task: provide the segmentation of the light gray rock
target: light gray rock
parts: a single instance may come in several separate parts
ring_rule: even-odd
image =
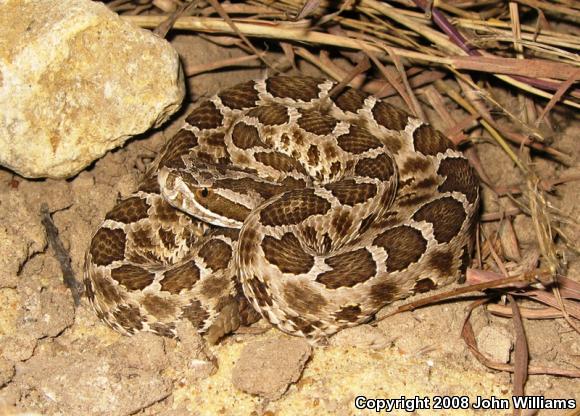
[[[177,53],[166,41],[145,30],[135,27],[124,21],[102,4],[88,0],[69,0],[65,2],[54,0],[7,0],[0,3],[0,25],[3,29],[0,46],[0,163],[23,176],[61,178],[72,176],[108,151],[123,144],[127,139],[152,127],[160,125],[179,108],[184,95],[183,77]]]
[[[57,342],[44,342],[28,361],[16,365],[16,374],[12,376],[12,382],[0,391],[0,402],[44,414],[93,415],[131,415],[165,399],[172,393],[173,380],[163,373],[168,364],[162,337],[142,333],[132,337],[125,337],[110,345],[80,352],[73,349],[69,351]]]
[[[235,387],[242,391],[272,400],[278,400],[286,391],[291,383],[297,382],[312,352],[312,348],[304,339],[282,338],[251,342],[244,348],[239,359],[234,366],[232,377],[232,381]]]
[[[493,360],[493,361],[503,363],[508,363],[510,359],[510,352],[513,345],[512,338],[508,331],[502,327],[498,326],[487,326],[482,328],[476,338],[480,351]]]

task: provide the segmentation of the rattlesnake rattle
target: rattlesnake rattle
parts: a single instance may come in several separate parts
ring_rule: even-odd
[[[201,102],[186,119],[184,127],[169,140],[151,166],[137,191],[117,204],[95,232],[86,256],[85,283],[87,294],[99,317],[116,330],[128,335],[143,330],[174,337],[178,320],[187,320],[212,342],[241,325],[257,320],[256,311],[280,330],[315,342],[341,330],[370,320],[378,310],[394,300],[460,280],[470,259],[479,202],[479,181],[466,159],[442,133],[381,100],[350,87],[332,96],[327,95],[335,83],[317,78],[276,76],[265,80],[242,83]]]

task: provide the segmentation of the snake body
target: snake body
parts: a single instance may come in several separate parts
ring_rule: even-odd
[[[316,340],[371,319],[380,308],[397,299],[459,280],[469,261],[479,201],[478,180],[467,160],[442,133],[383,101],[350,87],[330,96],[334,82],[305,77],[274,77],[260,81],[250,81],[228,89],[201,103],[189,115],[183,128],[164,146],[136,192],[118,203],[96,231],[86,256],[85,286],[98,316],[116,330],[130,335],[142,329],[173,337],[177,321],[185,319],[214,340],[261,315],[282,331]]]

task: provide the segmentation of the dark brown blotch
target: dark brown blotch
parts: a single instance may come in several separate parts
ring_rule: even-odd
[[[256,127],[247,124],[243,122],[239,122],[234,126],[232,133],[232,140],[235,146],[241,149],[245,150],[254,147],[263,147],[264,143],[260,140],[259,133]]]
[[[376,266],[371,254],[367,249],[363,248],[331,257],[325,259],[325,263],[333,269],[320,274],[315,280],[324,285],[329,289],[337,289],[341,287],[352,287],[357,284],[362,283],[373,277],[376,271]]]
[[[372,110],[372,112],[378,124],[383,126],[388,129],[393,130],[404,130],[409,118],[409,114],[404,111],[382,101],[377,101]]]
[[[426,158],[422,156],[416,156],[414,157],[410,157],[406,160],[404,162],[400,172],[402,176],[405,176],[412,173],[428,171],[431,166],[431,162]]]
[[[320,151],[319,151],[317,146],[315,145],[311,145],[308,150],[307,152],[308,162],[311,166],[317,166],[320,161]]]
[[[371,286],[369,293],[369,297],[373,305],[377,309],[398,298],[400,294],[399,284],[398,286],[395,282],[388,281],[384,281]]]
[[[292,233],[285,233],[280,240],[269,236],[265,236],[261,244],[265,256],[269,263],[274,265],[283,273],[301,274],[309,272],[314,264],[314,258],[305,252],[297,238]]]
[[[381,154],[374,158],[365,158],[358,161],[355,168],[355,174],[372,178],[376,178],[383,181],[386,181],[390,179],[394,173],[394,162],[387,154]]]
[[[360,203],[364,203],[377,195],[377,189],[374,184],[364,183],[357,183],[351,179],[345,180],[325,185],[325,188],[332,192],[333,195],[344,205],[353,206]]]
[[[448,277],[454,274],[455,269],[453,266],[453,253],[448,250],[436,250],[431,253],[427,263],[428,263],[430,269],[437,271],[440,276]]]
[[[399,135],[393,134],[383,134],[380,138],[381,142],[385,145],[391,154],[397,155],[401,149],[403,145],[403,139]]]
[[[418,189],[430,189],[435,187],[438,183],[437,179],[435,177],[431,176],[426,178],[425,178],[417,182],[415,186]]]
[[[288,109],[284,106],[279,104],[272,104],[260,106],[248,111],[247,115],[250,117],[256,117],[259,122],[267,126],[273,126],[285,124],[289,121]]]
[[[355,113],[364,106],[364,101],[370,95],[364,92],[348,87],[347,87],[335,96],[333,99],[336,105],[342,110],[346,112],[350,112]]]
[[[92,240],[90,250],[93,262],[100,266],[106,266],[115,261],[123,260],[125,252],[126,235],[124,231],[119,229],[99,228]]]
[[[259,212],[261,223],[267,226],[292,225],[298,224],[313,215],[318,215],[325,214],[331,208],[331,204],[325,199],[314,194],[313,190],[307,190],[303,191],[291,191],[285,194],[279,199],[270,204]]]
[[[239,236],[239,229],[230,228],[218,227],[217,227],[213,230],[212,235],[217,236],[222,236],[230,239],[233,241],[237,241]]]
[[[151,236],[152,228],[146,226],[142,228],[140,227],[136,227],[129,231],[130,240],[134,245],[140,249],[145,249],[149,250],[155,248],[156,242],[154,242]]]
[[[342,306],[339,311],[333,313],[336,320],[341,321],[351,322],[355,322],[360,318],[361,310],[360,305],[348,305],[346,306]]]
[[[228,266],[232,256],[232,250],[230,246],[222,240],[216,239],[212,239],[203,245],[199,252],[200,257],[202,257],[207,266],[214,271],[225,269]]]
[[[193,259],[191,261],[166,271],[164,278],[160,281],[161,289],[162,291],[166,291],[172,294],[178,294],[185,289],[191,289],[200,277],[200,270]]]
[[[326,135],[331,134],[338,123],[338,120],[327,114],[323,114],[316,110],[301,109],[299,112],[302,116],[297,120],[299,126],[306,131],[318,135]]]
[[[171,230],[166,230],[162,228],[161,227],[158,231],[158,233],[159,237],[164,247],[169,250],[172,250],[176,248],[175,233]]]
[[[464,283],[466,278],[466,273],[471,264],[471,253],[470,249],[468,245],[467,245],[463,247],[462,252],[460,259],[460,265],[459,269],[460,275],[458,281],[460,283]]]
[[[352,231],[351,228],[353,224],[353,218],[351,214],[347,209],[334,215],[331,221],[332,228],[335,230],[334,236],[338,239],[340,239],[345,237]],[[332,239],[328,238],[332,244]]]
[[[433,289],[437,286],[433,280],[429,278],[423,278],[425,279],[421,279],[416,282],[413,288],[413,292],[418,293],[423,293],[429,291]]]
[[[291,172],[296,171],[300,173],[306,173],[302,165],[295,159],[289,156],[279,152],[274,151],[272,152],[257,152],[253,155],[257,161],[267,166],[272,167],[281,171],[286,172]]]
[[[310,314],[315,315],[321,312],[323,308],[328,304],[324,297],[312,288],[306,285],[304,281],[290,281],[285,286],[283,292],[284,299],[290,308],[302,315]]]
[[[135,222],[145,218],[148,216],[148,212],[149,206],[146,200],[136,196],[125,199],[117,204],[106,216],[105,218],[110,220],[117,221],[127,224]]]
[[[251,265],[254,259],[254,254],[260,242],[258,235],[255,230],[251,227],[246,227],[240,235],[238,248],[239,258],[242,265]]]
[[[352,124],[349,128],[349,132],[338,137],[337,140],[339,147],[350,153],[356,154],[360,154],[369,150],[381,147],[382,143],[364,128],[356,124]]]
[[[444,182],[439,186],[438,190],[441,192],[451,192],[456,191],[464,194],[470,203],[474,203],[478,197],[479,181],[473,169],[465,158],[447,158],[441,161],[438,171],[438,174],[446,178]]]
[[[142,317],[138,308],[134,306],[130,305],[119,305],[117,309],[112,312],[112,314],[116,322],[120,324],[123,328],[132,333],[137,331],[143,329],[142,321]]]
[[[149,272],[143,268],[131,265],[124,265],[111,271],[111,277],[129,290],[142,290],[152,283],[155,277],[154,273]]]
[[[359,227],[359,234],[363,234],[364,233],[373,225],[377,218],[377,214],[369,214],[369,215],[362,219],[362,220]]]
[[[322,146],[321,145],[322,152],[327,160],[331,160],[335,159],[340,158],[336,148],[333,144],[329,143],[327,143]],[[332,167],[334,164],[339,163],[339,168],[340,166],[340,162],[336,161],[331,163],[331,168],[331,172],[333,172],[335,168]]]
[[[424,124],[416,129],[413,134],[414,144],[415,150],[425,155],[434,155],[445,152],[448,148],[453,148],[452,142],[449,140],[441,133],[429,125]]]
[[[171,138],[164,147],[161,152],[162,156],[158,167],[167,167],[179,169],[186,167],[182,157],[187,154],[198,145],[198,139],[194,133],[186,129],[182,129]]]
[[[319,89],[318,85],[323,81],[322,79],[307,77],[290,77],[278,76],[276,77],[272,77],[266,80],[266,85],[267,89],[274,97],[285,98],[290,98],[294,100],[298,100],[307,102],[318,98],[319,93]]]
[[[249,108],[255,106],[259,98],[258,92],[255,88],[255,81],[249,81],[229,88],[219,93],[218,95],[224,105],[233,109],[240,109]]]
[[[332,244],[332,240],[327,232],[322,235],[322,241],[319,237],[319,232],[313,227],[309,225],[304,225],[306,226],[301,227],[301,238],[304,243],[304,245],[314,252],[320,255],[324,255],[330,251]],[[336,221],[336,217],[333,218],[333,222]]]
[[[141,191],[146,193],[150,193],[159,194],[160,192],[160,188],[158,183],[158,179],[156,174],[150,174],[152,175],[147,175],[140,184],[137,191]]]
[[[232,279],[236,282],[236,286],[240,286],[236,291],[239,294],[236,296],[236,300],[238,303],[238,311],[240,319],[240,324],[243,326],[248,326],[258,321],[262,317],[254,307],[250,301],[245,297],[241,288],[241,285],[236,275]]]
[[[375,238],[374,244],[382,247],[386,250],[388,257],[386,261],[388,271],[400,271],[406,269],[409,265],[418,261],[426,250],[427,242],[423,237],[420,231],[410,226],[399,226],[387,230]]]
[[[150,323],[149,326],[152,332],[158,335],[170,338],[174,338],[175,336],[175,325],[174,323],[170,323],[154,322],[155,323]]]
[[[223,121],[223,116],[219,110],[212,101],[204,101],[195,109],[190,113],[186,119],[186,122],[193,126],[203,130],[204,129],[211,129],[219,127]]]
[[[293,316],[288,319],[294,324],[296,331],[301,331],[303,334],[308,335],[314,331],[318,327],[320,327],[320,321],[314,321],[310,319],[306,319],[298,316]]]
[[[144,307],[147,312],[153,316],[158,320],[168,320],[172,319],[176,316],[177,312],[176,303],[175,298],[171,298],[163,297],[150,293],[146,293],[140,300],[140,304]]]
[[[341,170],[341,163],[337,161],[331,163],[330,171],[330,175],[329,175],[331,179],[337,177]]]
[[[246,284],[251,287],[253,292],[253,296],[259,306],[263,308],[267,306],[272,307],[273,303],[270,296],[269,296],[267,287],[261,280],[256,277],[248,280]]]
[[[416,211],[412,218],[418,221],[425,221],[432,224],[435,238],[439,243],[446,243],[452,240],[460,231],[466,218],[466,214],[462,204],[451,197],[443,197],[423,205],[420,209]]]
[[[90,279],[86,277],[83,281],[85,289],[85,293],[90,302],[93,303],[95,298],[95,293]]]
[[[93,272],[92,277],[92,281],[93,285],[92,288],[99,299],[103,301],[110,306],[121,303],[123,299],[118,285],[114,284],[112,280],[105,276],[100,272]]]
[[[292,190],[304,189],[307,185],[305,180],[301,179],[296,179],[289,176],[288,175],[281,183],[281,185],[285,188],[283,189]]]
[[[201,194],[196,201],[201,205],[205,207],[210,211],[217,213],[228,218],[234,219],[242,223],[250,212],[249,208],[232,200],[211,191],[206,195]]]
[[[189,320],[195,328],[200,329],[204,327],[205,322],[209,317],[209,313],[202,307],[201,303],[197,300],[193,300],[186,306],[182,307],[182,316]]]
[[[228,274],[222,274],[215,274],[208,277],[204,279],[200,282],[201,284],[200,292],[205,298],[212,299],[216,299],[220,298],[230,291],[231,282]]]
[[[398,201],[398,205],[402,207],[413,207],[418,206],[424,202],[430,199],[431,197],[430,193],[425,193],[409,192],[399,196]]]
[[[207,134],[204,138],[204,142],[209,145],[215,147],[220,147],[225,148],[225,134],[222,132],[213,132],[209,134]]]
[[[155,208],[154,213],[156,218],[160,221],[166,223],[175,223],[179,221],[179,211],[163,199],[160,198],[155,200],[153,204]]]

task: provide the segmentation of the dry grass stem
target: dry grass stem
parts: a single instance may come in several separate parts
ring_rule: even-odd
[[[186,76],[189,77],[203,73],[208,72],[219,69],[243,65],[243,64],[260,60],[260,56],[254,55],[245,56],[227,59],[222,60],[203,65],[189,66],[184,70]],[[264,53],[260,54],[264,56]]]
[[[555,308],[550,307],[540,308],[530,308],[520,307],[520,312],[522,317],[528,319],[553,319],[562,318],[563,316],[562,312]],[[501,305],[497,304],[487,304],[487,310],[491,313],[499,316],[506,317],[513,317],[513,312],[511,307]]]

